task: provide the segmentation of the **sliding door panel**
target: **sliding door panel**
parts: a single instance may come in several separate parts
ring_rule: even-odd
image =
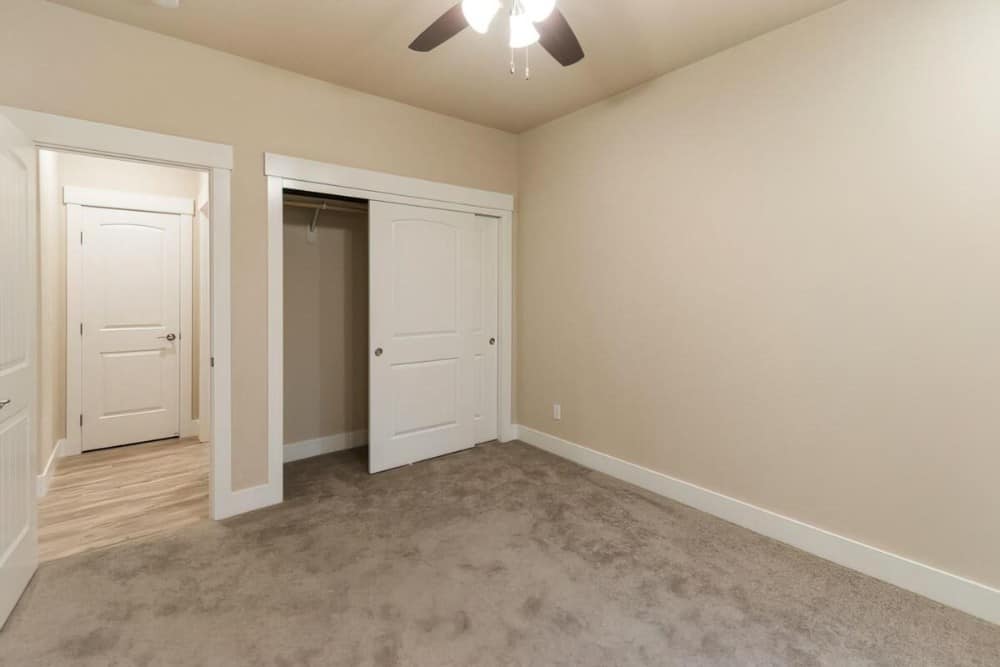
[[[474,318],[468,283],[469,263],[481,261],[469,254],[476,244],[477,219],[471,214],[372,201],[370,208],[370,434],[369,469],[373,473],[472,447],[476,440],[475,422],[474,349],[469,324]]]

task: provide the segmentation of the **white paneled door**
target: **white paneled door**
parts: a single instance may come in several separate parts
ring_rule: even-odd
[[[82,384],[82,450],[89,450],[171,437],[179,434],[180,328],[180,215],[71,205],[70,215],[81,216],[80,277]]]
[[[370,207],[370,382],[369,469],[373,473],[473,447],[485,433],[487,440],[496,436],[496,406],[485,407],[485,402],[496,402],[496,222],[479,219],[473,214],[372,201]],[[492,391],[483,390],[492,381]]]
[[[37,527],[35,493],[35,444],[36,438],[35,411],[35,320],[37,308],[35,249],[35,149],[32,143],[5,118],[0,115],[0,627],[4,624],[37,567]]]

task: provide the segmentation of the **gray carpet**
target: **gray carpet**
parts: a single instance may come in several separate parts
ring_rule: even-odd
[[[286,504],[220,523],[205,522],[165,537],[68,558],[42,566],[0,638],[0,664],[22,667],[37,665],[276,665],[601,665],[995,665],[1000,664],[1000,629],[519,443],[484,447],[372,477],[366,475],[363,449],[286,465]]]

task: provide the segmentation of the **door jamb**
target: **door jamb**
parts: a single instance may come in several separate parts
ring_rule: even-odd
[[[209,196],[209,175],[203,171],[200,190],[196,203],[193,234],[197,235],[199,252],[199,283],[198,287],[199,301],[199,365],[199,383],[198,437],[201,442],[212,442],[212,369],[211,328],[212,324],[211,301],[211,279],[212,275],[211,260],[211,200]]]
[[[508,442],[516,438],[513,420],[513,243],[514,195],[487,191],[280,155],[264,153],[268,198],[267,266],[268,286],[267,330],[268,368],[268,483],[278,503],[283,497],[283,262],[283,189],[292,189],[364,199],[473,213],[498,219],[500,240],[499,247],[498,417],[499,441]]]
[[[145,195],[98,189],[67,186],[63,188],[62,202],[66,208],[66,303],[67,307],[66,354],[66,448],[64,456],[82,453],[82,425],[78,416],[83,414],[83,364],[81,343],[82,329],[82,258],[81,249],[83,214],[85,207],[151,212],[177,216],[180,225],[179,234],[180,255],[179,260],[180,289],[179,300],[179,333],[181,354],[178,367],[178,433],[181,438],[197,434],[197,424],[192,418],[192,351],[194,337],[200,334],[192,331],[192,232],[194,199]]]
[[[231,208],[231,174],[233,166],[233,146],[82,120],[12,107],[0,106],[0,115],[6,116],[32,139],[37,149],[61,150],[127,160],[205,170],[209,173],[211,197],[211,225],[212,355],[214,360],[212,384],[212,433],[209,494],[211,518],[220,519],[251,510],[232,488],[231,421],[231,260],[230,252]]]

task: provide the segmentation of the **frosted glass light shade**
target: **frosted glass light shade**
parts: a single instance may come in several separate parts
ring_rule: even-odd
[[[543,21],[549,17],[555,7],[556,0],[521,0],[521,3],[527,15],[531,21],[537,23]]]
[[[484,34],[488,31],[493,19],[501,7],[500,0],[462,0],[462,11],[464,16],[470,27],[480,34]]]
[[[510,48],[525,48],[539,41],[540,37],[538,32],[535,28],[531,19],[526,13],[510,15]]]

